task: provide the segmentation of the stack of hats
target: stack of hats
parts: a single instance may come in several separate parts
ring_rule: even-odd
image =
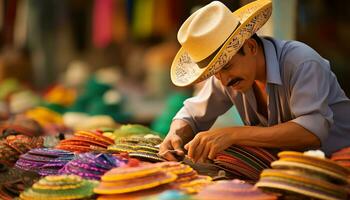
[[[4,139],[0,141],[0,163],[5,165],[8,166],[13,166],[16,162],[21,154],[23,154],[34,148],[39,148],[43,146],[44,139],[41,137],[32,137],[24,135],[9,135]]]
[[[157,133],[145,126],[137,124],[128,124],[126,125],[122,125],[118,130],[117,128],[114,132],[115,137],[118,138],[126,137],[131,136],[138,136],[136,135],[142,136],[150,134],[153,135],[160,135]]]
[[[338,164],[343,166],[349,169],[350,169],[350,147],[345,147],[347,148],[344,148],[336,152],[331,155],[331,160],[332,160],[338,163]]]
[[[37,107],[27,111],[25,114],[27,117],[35,120],[38,121],[40,125],[45,126],[48,124],[63,124],[63,120],[61,115],[58,113],[54,111],[44,107]]]
[[[200,176],[193,168],[188,165],[182,164],[179,162],[161,162],[163,163],[158,163],[157,166],[161,167],[164,171],[173,173],[177,175],[177,179],[171,184],[172,189],[177,189],[189,194],[197,193],[203,187],[212,183],[212,178],[208,176]]]
[[[213,183],[213,179],[209,176],[202,175],[198,175],[196,178],[189,181],[188,181],[177,183],[175,188],[182,191],[183,192],[189,194],[194,194],[199,192],[204,187]]]
[[[17,181],[7,181],[1,184],[0,189],[0,199],[5,200],[10,200],[14,199],[14,198],[19,196],[20,192],[22,192],[23,191],[25,186],[24,185],[21,181],[15,180]]]
[[[43,130],[41,126],[36,120],[32,119],[29,118],[23,115],[15,115],[15,116],[0,124],[0,139],[6,138],[7,136],[12,135],[20,135],[18,134],[29,136],[40,136],[44,134]]]
[[[114,141],[111,139],[102,135],[102,133],[98,131],[75,131],[74,136],[68,139],[63,140],[55,147],[58,149],[66,150],[80,153],[84,152],[95,151],[105,151],[109,145],[114,144]]]
[[[278,154],[280,159],[272,163],[271,165],[273,169],[267,169],[262,172],[260,180],[256,184],[256,186],[267,190],[277,191],[284,194],[300,195],[300,198],[304,198],[308,197],[327,200],[330,199],[334,200],[347,199],[347,192],[346,187],[348,183],[347,179],[349,175],[348,170],[332,161],[320,156],[316,158],[315,153],[309,153],[305,154],[297,152],[285,151]]]
[[[196,196],[195,194],[195,199],[202,200],[210,200],[227,199],[231,199],[254,200],[277,200],[277,196],[270,194],[266,194],[261,191],[253,186],[240,180],[234,179],[236,180],[226,181],[218,181],[214,184],[209,185],[201,190]]]
[[[73,159],[74,155],[73,153],[68,151],[55,149],[41,148],[35,148],[37,149],[33,149],[26,153],[20,156],[20,157],[17,161],[15,166],[23,170],[36,172],[37,173],[43,176],[50,175],[57,175],[59,170],[68,162]]]
[[[152,135],[139,136],[141,135],[137,136],[133,136],[117,138],[114,145],[108,146],[108,150],[116,153],[127,152],[130,157],[138,158],[138,159],[150,162],[158,162],[165,161],[164,159],[158,156],[159,148],[154,146],[156,146],[162,141],[158,136]]]
[[[80,154],[74,159],[65,165],[60,171],[61,174],[74,174],[82,177],[87,179],[91,179],[100,180],[100,178],[104,173],[113,168],[118,167],[124,164],[124,162],[109,154],[95,153],[83,153],[85,154]]]
[[[157,190],[156,187],[165,184],[170,183],[176,180],[177,177],[174,173],[164,172],[161,168],[154,164],[150,164],[133,167],[123,167],[115,168],[109,171],[102,176],[100,185],[94,189],[94,192],[103,195],[98,199],[121,199],[129,195],[130,195],[130,199],[134,195],[138,195],[134,192],[144,192],[148,193],[150,191],[143,191],[152,188],[152,190]]]
[[[91,197],[93,194],[93,189],[98,183],[97,181],[93,181],[82,179],[81,177],[73,175],[61,175],[57,176],[47,176],[41,179],[30,188],[21,193],[20,198],[24,200],[43,199],[57,200],[68,199],[85,199]]]
[[[162,162],[157,164],[157,166],[161,167],[164,171],[173,173],[177,175],[177,178],[175,182],[179,182],[178,183],[190,181],[197,178],[198,174],[193,168],[188,165],[182,164],[178,162],[172,162],[168,161],[170,162]]]
[[[263,169],[269,168],[272,161],[276,160],[274,154],[265,149],[257,147],[241,146],[231,146],[230,148],[226,149],[223,153],[219,153],[215,159],[214,158],[214,163],[219,167],[232,174],[234,177],[246,180],[251,180],[255,181],[259,179],[259,175]]]

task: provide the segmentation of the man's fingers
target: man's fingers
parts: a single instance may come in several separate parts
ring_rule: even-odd
[[[192,159],[194,159],[194,152],[196,149],[200,140],[196,137],[192,140],[192,141],[187,144],[188,148],[187,147],[188,153],[188,157]]]
[[[199,142],[193,153],[193,159],[195,163],[199,161],[201,158],[201,156],[205,149],[205,144],[202,143],[204,142],[199,141]]]
[[[183,145],[182,142],[182,140],[172,140],[171,142],[173,150],[175,151],[171,152],[177,154],[175,155],[181,156],[181,157],[185,155],[182,145]]]
[[[169,161],[178,161],[175,157],[171,152],[172,151],[166,151],[164,152],[158,154],[158,155],[163,158]]]
[[[210,144],[206,144],[202,153],[200,156],[199,160],[197,161],[200,162],[204,163],[208,160],[208,156],[210,151]]]
[[[208,157],[209,159],[214,160],[216,157],[216,153],[217,155],[218,151],[217,147],[213,146],[210,148],[210,149]]]

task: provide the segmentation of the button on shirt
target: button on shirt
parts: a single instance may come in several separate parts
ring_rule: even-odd
[[[272,126],[281,123],[291,121],[296,123],[302,126],[317,136],[321,142],[321,148],[327,155],[339,149],[350,145],[350,101],[341,88],[334,74],[330,69],[330,65],[328,61],[323,58],[311,48],[305,44],[295,41],[284,41],[267,37],[260,40],[262,40],[266,64],[267,86],[266,84],[267,99],[268,119],[258,113],[257,104],[254,92],[252,88],[244,93],[232,90],[232,87],[225,87],[215,76],[209,77],[200,92],[195,96],[184,101],[184,105],[174,118],[184,120],[188,122],[195,133],[207,130],[212,126],[218,116],[223,114],[234,105],[235,105],[245,125],[256,126]]]

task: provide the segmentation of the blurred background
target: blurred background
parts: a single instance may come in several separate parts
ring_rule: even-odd
[[[182,105],[183,100],[191,96],[197,87],[189,88],[177,88],[172,85],[169,74],[171,63],[179,47],[176,37],[177,31],[186,18],[197,9],[211,2],[206,0],[0,0],[0,117],[5,118],[12,114],[23,112],[38,105],[46,107],[60,114],[71,112],[86,113],[90,115],[108,115],[120,123],[137,123],[150,126],[157,131],[166,134],[172,117]],[[331,66],[346,94],[350,95],[350,68],[347,60],[350,56],[350,1],[306,0],[273,0],[273,14],[270,20],[258,34],[272,36],[277,38],[299,40],[309,45],[331,62]],[[223,126],[229,124],[242,124],[234,108],[217,121],[216,126]],[[251,1],[247,0],[226,0],[221,1],[233,11]]]

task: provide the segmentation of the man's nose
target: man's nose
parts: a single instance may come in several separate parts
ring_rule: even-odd
[[[221,71],[220,71],[214,75],[217,77],[215,78],[219,79],[224,86],[228,86],[227,85],[229,81],[229,79],[227,75]]]

